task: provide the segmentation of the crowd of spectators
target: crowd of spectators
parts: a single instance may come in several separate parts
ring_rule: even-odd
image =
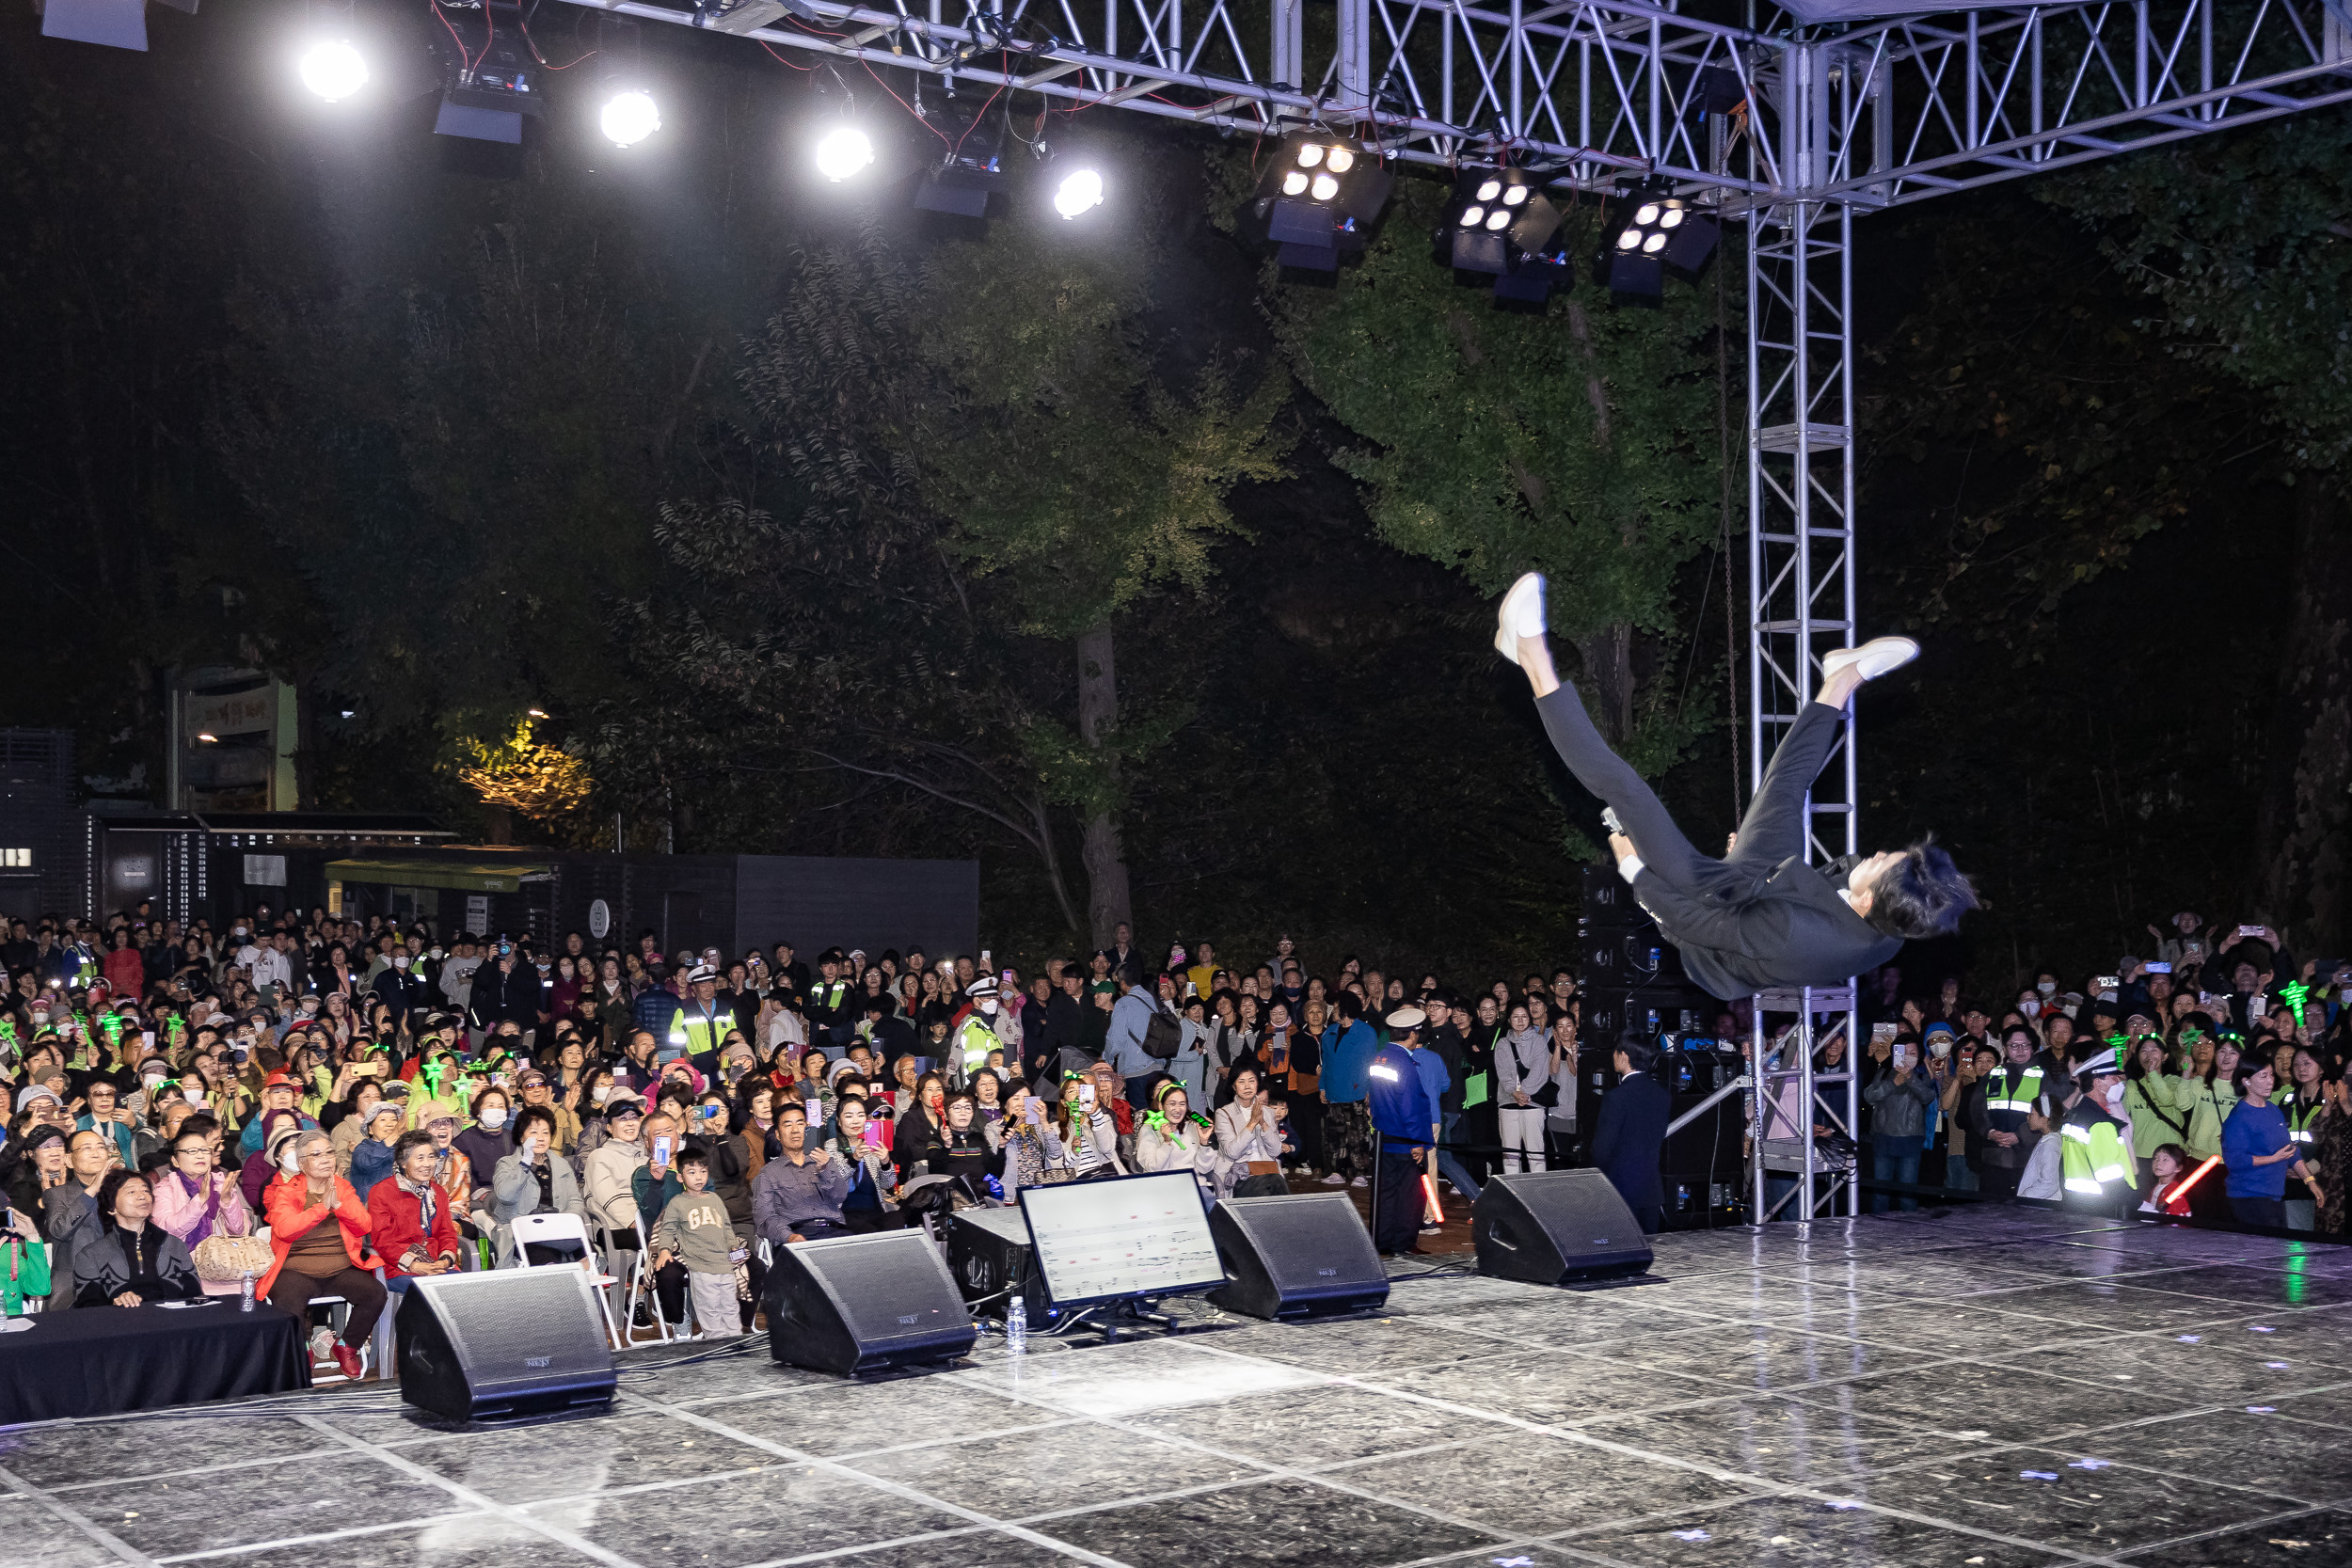
[[[331,1297],[344,1309],[312,1332],[313,1356],[351,1376],[389,1294],[444,1271],[563,1261],[581,1248],[538,1216],[573,1216],[597,1263],[646,1283],[633,1330],[691,1323],[707,1337],[753,1327],[768,1250],[792,1241],[890,1227],[952,1206],[1016,1202],[1020,1188],[1142,1171],[1190,1170],[1208,1197],[1368,1184],[1375,1173],[1372,1061],[1405,1028],[1436,1110],[1422,1227],[1443,1218],[1441,1182],[1467,1201],[1492,1174],[1578,1161],[1579,980],[1567,968],[1456,991],[1432,974],[1385,973],[1349,957],[1311,967],[1287,938],[1264,958],[1229,961],[1206,940],[1147,959],[1122,927],[1112,947],[1022,974],[968,957],[829,949],[806,961],[788,942],[738,956],[592,943],[578,931],[548,943],[259,908],[220,928],[140,920],[17,922],[1,946],[0,1079],[8,1087],[6,1310],[92,1308],[246,1291],[295,1312]],[[1947,1192],[2073,1200],[2343,1232],[2346,1184],[2344,962],[2296,962],[2268,928],[2207,929],[2185,914],[2154,950],[2075,989],[2048,973],[2001,1006],[1969,1000],[1952,980],[1915,996],[1892,966],[1864,983],[1860,1140],[1880,1207]],[[1832,1081],[1848,1067],[1840,1035],[1815,1064]],[[1750,1037],[1740,1007],[1715,1026]],[[2227,1173],[2185,1182],[2210,1159]]]

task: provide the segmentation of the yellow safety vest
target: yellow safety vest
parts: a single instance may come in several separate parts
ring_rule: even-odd
[[[2117,1124],[2103,1117],[2086,1127],[2070,1119],[2061,1125],[2063,1186],[2067,1192],[2090,1196],[2110,1196],[2107,1183],[2130,1180],[2132,1164],[2119,1135]]]
[[[2039,1065],[2027,1066],[2018,1076],[2013,1086],[2006,1082],[2013,1069],[2004,1065],[1995,1069],[1994,1074],[1986,1080],[1985,1108],[1988,1113],[2012,1112],[2021,1115],[2033,1110],[2039,1098],[2043,1072]]]

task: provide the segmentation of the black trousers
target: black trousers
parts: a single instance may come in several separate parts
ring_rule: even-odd
[[[1375,1134],[1379,1147],[1376,1175],[1377,1227],[1374,1239],[1380,1253],[1403,1253],[1414,1251],[1423,1214],[1423,1195],[1420,1179],[1425,1169],[1416,1149],[1389,1148],[1387,1139]]]
[[[1834,751],[1841,733],[1842,712],[1809,700],[1782,741],[1738,829],[1736,847],[1722,860],[1702,853],[1687,839],[1648,784],[1611,750],[1591,721],[1575,688],[1564,681],[1558,689],[1535,702],[1548,734],[1564,763],[1586,788],[1613,808],[1645,865],[1671,887],[1697,898],[1747,892],[1785,860],[1804,853],[1806,835],[1804,802],[1810,785]]]

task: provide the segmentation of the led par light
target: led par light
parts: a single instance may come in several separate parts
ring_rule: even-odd
[[[1519,168],[1468,169],[1458,177],[1439,237],[1443,260],[1456,271],[1502,277],[1511,272],[1518,260],[1546,250],[1563,221],[1559,209],[1543,194],[1541,179]]]
[[[1375,155],[1351,139],[1318,131],[1295,133],[1283,138],[1261,180],[1252,204],[1282,264],[1335,272],[1342,249],[1361,249],[1364,231],[1385,204],[1394,182]]]
[[[1005,187],[1005,176],[999,157],[964,155],[953,158],[930,171],[916,186],[914,201],[918,209],[977,218],[985,217],[989,195]]]
[[[1669,267],[1684,275],[1695,274],[1705,263],[1719,239],[1719,227],[1690,203],[1673,194],[1669,182],[1653,181],[1620,194],[1618,222],[1608,234],[1601,262],[1613,293],[1653,298],[1662,297],[1664,269]]]

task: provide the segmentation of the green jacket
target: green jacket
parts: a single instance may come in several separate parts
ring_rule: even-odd
[[[2167,1076],[2160,1081],[2170,1092],[2169,1109],[2176,1120],[2185,1116],[2188,1132],[2184,1142],[2189,1153],[2199,1161],[2221,1155],[2221,1127],[2239,1099],[2233,1086],[2217,1073],[2209,1086],[2201,1076]]]

